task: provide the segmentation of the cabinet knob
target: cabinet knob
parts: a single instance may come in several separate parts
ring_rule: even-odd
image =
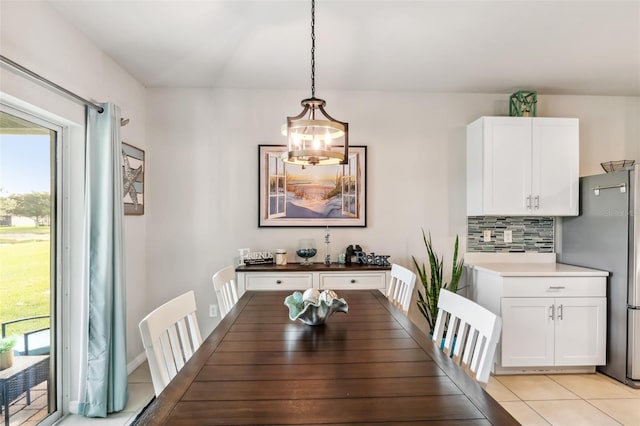
[[[283,282],[280,280],[276,280],[276,284],[280,284]]]
[[[353,284],[357,283],[356,282],[356,280],[355,279],[351,279],[350,283]]]

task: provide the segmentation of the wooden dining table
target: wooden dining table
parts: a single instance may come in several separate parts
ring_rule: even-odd
[[[187,364],[135,422],[140,425],[213,425],[217,424],[258,425],[372,424],[511,425],[519,424],[484,389],[429,340],[428,336],[399,310],[378,290],[350,290],[337,293],[348,302],[348,313],[333,313],[324,325],[311,326],[289,319],[284,299],[291,292],[271,291],[248,291],[206,339]]]

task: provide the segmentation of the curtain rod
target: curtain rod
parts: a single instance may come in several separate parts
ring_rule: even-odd
[[[2,55],[0,55],[0,61],[35,79],[57,90],[95,110],[101,113],[105,110],[101,107],[91,102],[68,90],[49,80],[13,61]]]

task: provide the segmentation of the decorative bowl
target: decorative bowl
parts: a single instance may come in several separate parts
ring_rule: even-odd
[[[602,168],[608,173],[615,172],[621,170],[627,170],[632,168],[635,164],[635,160],[619,160],[617,161],[610,161],[601,163]]]
[[[303,294],[297,291],[285,298],[284,303],[289,309],[289,318],[293,321],[298,320],[308,325],[319,325],[324,324],[326,320],[330,317],[333,312],[339,312],[348,313],[348,303],[343,299],[338,297],[333,291],[325,290],[314,304],[314,302],[303,301]]]

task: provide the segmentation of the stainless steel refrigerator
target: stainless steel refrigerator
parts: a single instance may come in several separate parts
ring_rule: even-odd
[[[640,387],[640,228],[638,204],[640,200],[640,193],[638,187],[638,166],[633,169],[580,178],[580,211],[578,217],[566,217],[562,219],[562,235],[560,261],[564,263],[609,271],[610,273],[607,284],[607,354],[606,365],[597,367],[599,371],[633,387]]]

